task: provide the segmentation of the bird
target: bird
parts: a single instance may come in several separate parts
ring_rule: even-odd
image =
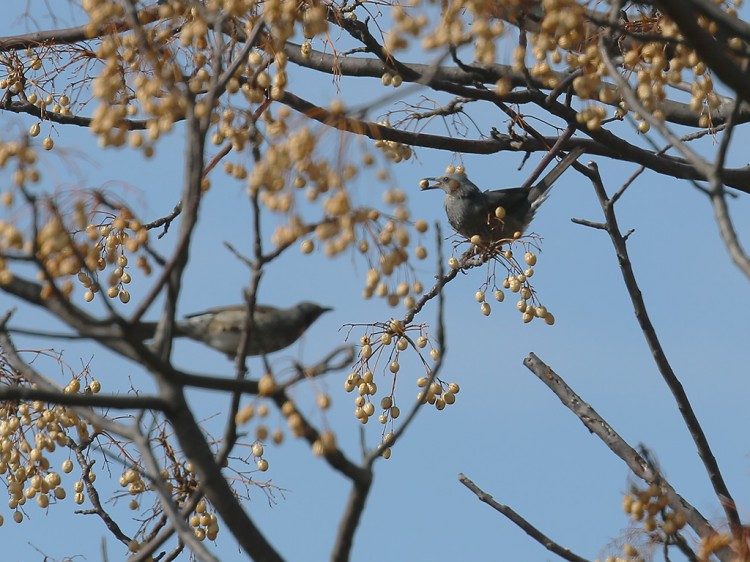
[[[533,218],[540,205],[547,199],[552,184],[584,151],[580,148],[574,148],[537,184],[528,188],[522,187],[482,191],[462,172],[453,173],[439,178],[423,178],[420,182],[421,191],[440,189],[445,192],[445,208],[448,220],[453,229],[468,239],[478,235],[482,244],[491,245],[504,240],[513,239],[516,232],[523,233]]]
[[[254,356],[281,350],[291,345],[324,313],[333,309],[312,302],[304,301],[288,308],[279,308],[267,305],[256,305],[254,313],[254,324],[249,335],[247,346],[247,356]],[[226,354],[231,359],[235,359],[245,325],[247,313],[247,304],[216,307],[190,315],[175,323],[175,336],[189,338],[203,343],[216,350]],[[156,328],[156,323],[142,323],[139,327],[139,334],[145,339],[152,337]]]

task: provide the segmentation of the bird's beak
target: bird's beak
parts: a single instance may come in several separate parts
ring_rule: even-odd
[[[429,178],[424,178],[420,180],[419,185],[422,191],[438,188],[439,186],[439,182],[438,178],[432,177],[427,177]],[[431,185],[430,181],[435,183]]]

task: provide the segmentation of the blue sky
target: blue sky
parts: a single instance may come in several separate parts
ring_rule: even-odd
[[[550,365],[632,445],[643,443],[654,452],[671,484],[712,521],[722,514],[688,434],[642,339],[607,234],[570,223],[570,217],[602,220],[593,188],[571,170],[560,181],[530,228],[545,239],[533,284],[558,323],[522,325],[513,300],[494,306],[492,316],[482,317],[473,295],[485,276],[479,269],[460,276],[445,290],[448,349],[441,377],[462,385],[456,404],[441,412],[427,408],[394,449],[392,459],[377,463],[374,484],[355,543],[352,560],[450,560],[463,559],[548,560],[554,557],[506,520],[480,502],[456,480],[461,471],[501,502],[509,505],[561,544],[590,559],[615,551],[607,548],[629,534],[619,503],[630,482],[627,470],[521,363],[532,350]],[[746,431],[750,417],[748,409],[747,280],[733,267],[720,240],[708,199],[687,183],[646,172],[630,189],[617,207],[621,228],[636,230],[629,240],[630,255],[651,317],[674,368],[691,400],[743,516],[750,504]],[[289,438],[281,447],[266,446],[270,469],[264,476],[285,491],[272,506],[260,490],[254,491],[247,511],[288,560],[325,560],[329,555],[350,486],[298,441]],[[329,261],[318,253],[305,257],[293,248],[267,271],[260,288],[259,301],[282,306],[311,299],[333,307],[298,344],[273,356],[280,366],[294,359],[313,361],[345,339],[344,324],[386,320],[395,314],[383,301],[360,299],[367,264],[348,253]],[[158,145],[156,158],[146,162],[130,149],[101,151],[88,131],[57,127],[56,148],[70,150],[78,173],[52,153],[42,153],[43,189],[100,186],[114,179],[138,190],[144,219],[168,214],[177,199],[181,182],[182,135],[179,126]],[[249,206],[244,185],[218,173],[205,200],[179,310],[185,314],[216,305],[238,303],[250,274],[223,246],[225,239],[249,254],[251,229]],[[6,522],[0,530],[7,560],[39,560],[35,546],[54,559],[80,554],[88,560],[101,560],[102,539],[112,560],[126,554],[95,517],[74,514],[70,499],[44,513],[35,504],[26,509],[32,520],[16,526],[7,507],[0,507]],[[420,149],[416,159],[393,167],[391,184],[362,175],[352,187],[361,203],[380,201],[383,190],[396,184],[408,193],[414,219],[439,220],[448,232],[439,193],[419,193],[418,178],[439,174],[453,155]],[[116,361],[99,347],[17,338],[19,348],[64,347],[66,359],[74,366],[87,361],[107,392],[151,386],[137,365]],[[324,421],[312,405],[311,389],[303,384],[294,393],[313,420],[333,427],[346,453],[357,459],[360,425],[353,416],[353,399],[343,391],[344,371],[317,381],[334,399]],[[517,171],[520,155],[464,156],[472,180],[486,189],[520,185],[532,167]],[[230,376],[233,365],[218,353],[186,341],[178,346],[176,364]],[[191,394],[195,415],[204,419],[227,410],[227,398],[215,392]],[[614,192],[636,167],[597,158],[608,192]],[[399,395],[405,410],[416,395],[417,362],[399,373]],[[35,122],[30,116],[0,115],[2,138],[12,138]],[[324,99],[336,94],[336,86],[324,75],[301,91],[309,99]],[[740,238],[747,233],[749,204],[744,196],[729,202]],[[342,99],[360,99],[380,82],[364,79],[358,84],[338,83]],[[53,325],[50,316],[20,305],[15,325]],[[238,559],[237,546],[222,532],[214,551],[223,560]],[[34,29],[30,22],[8,17],[0,22],[0,36]],[[431,258],[417,265],[420,279],[430,287],[434,252],[432,232],[426,237]],[[134,301],[148,289],[149,280],[134,274]],[[376,445],[380,431],[374,420],[364,428],[368,444]],[[710,138],[695,145],[705,154],[714,154],[716,148]],[[176,234],[174,230],[155,245],[167,252]],[[0,313],[18,303],[0,293]],[[432,323],[436,307],[431,305],[418,320]],[[259,360],[249,361],[252,376],[262,373]],[[746,164],[736,149],[730,156],[734,166]],[[503,117],[491,112],[487,117],[503,129]],[[284,424],[279,414],[270,414],[270,425]],[[510,62],[510,51],[501,53],[499,62]],[[0,177],[7,185],[9,170],[1,170]],[[214,429],[221,415],[206,422]],[[132,198],[130,189],[112,188]],[[115,485],[120,470],[112,464]],[[738,134],[735,148],[747,140]]]

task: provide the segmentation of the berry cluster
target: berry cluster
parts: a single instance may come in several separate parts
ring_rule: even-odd
[[[401,409],[396,403],[396,387],[398,375],[401,369],[402,354],[410,349],[416,352],[426,374],[416,379],[417,386],[421,389],[417,396],[421,404],[430,404],[441,410],[455,402],[455,396],[459,390],[457,383],[445,383],[434,375],[423,354],[429,344],[429,355],[432,361],[437,361],[440,357],[439,350],[431,345],[427,334],[423,325],[406,325],[400,320],[394,319],[385,323],[378,323],[368,326],[368,334],[360,338],[359,358],[353,370],[344,381],[344,388],[349,394],[356,391],[354,416],[364,425],[378,412],[378,421],[383,427],[382,436],[384,445],[392,441],[392,433],[388,431],[401,414]],[[383,372],[392,376],[389,391],[380,398],[378,411],[375,400],[378,393],[378,385],[374,377],[381,363]],[[383,449],[383,454],[387,459],[390,455],[390,445]]]

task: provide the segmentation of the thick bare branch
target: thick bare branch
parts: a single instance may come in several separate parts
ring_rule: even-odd
[[[685,513],[688,523],[700,537],[710,537],[715,535],[716,531],[702,514],[677,493],[663,476],[655,471],[647,461],[615,431],[609,423],[603,418],[571,388],[566,384],[564,380],[532,352],[524,361],[524,365],[552,390],[565,406],[571,410],[591,432],[601,439],[609,449],[625,462],[633,474],[650,484],[655,483],[661,486],[667,496],[669,505],[673,510]],[[728,552],[726,556],[722,560],[728,560]]]

